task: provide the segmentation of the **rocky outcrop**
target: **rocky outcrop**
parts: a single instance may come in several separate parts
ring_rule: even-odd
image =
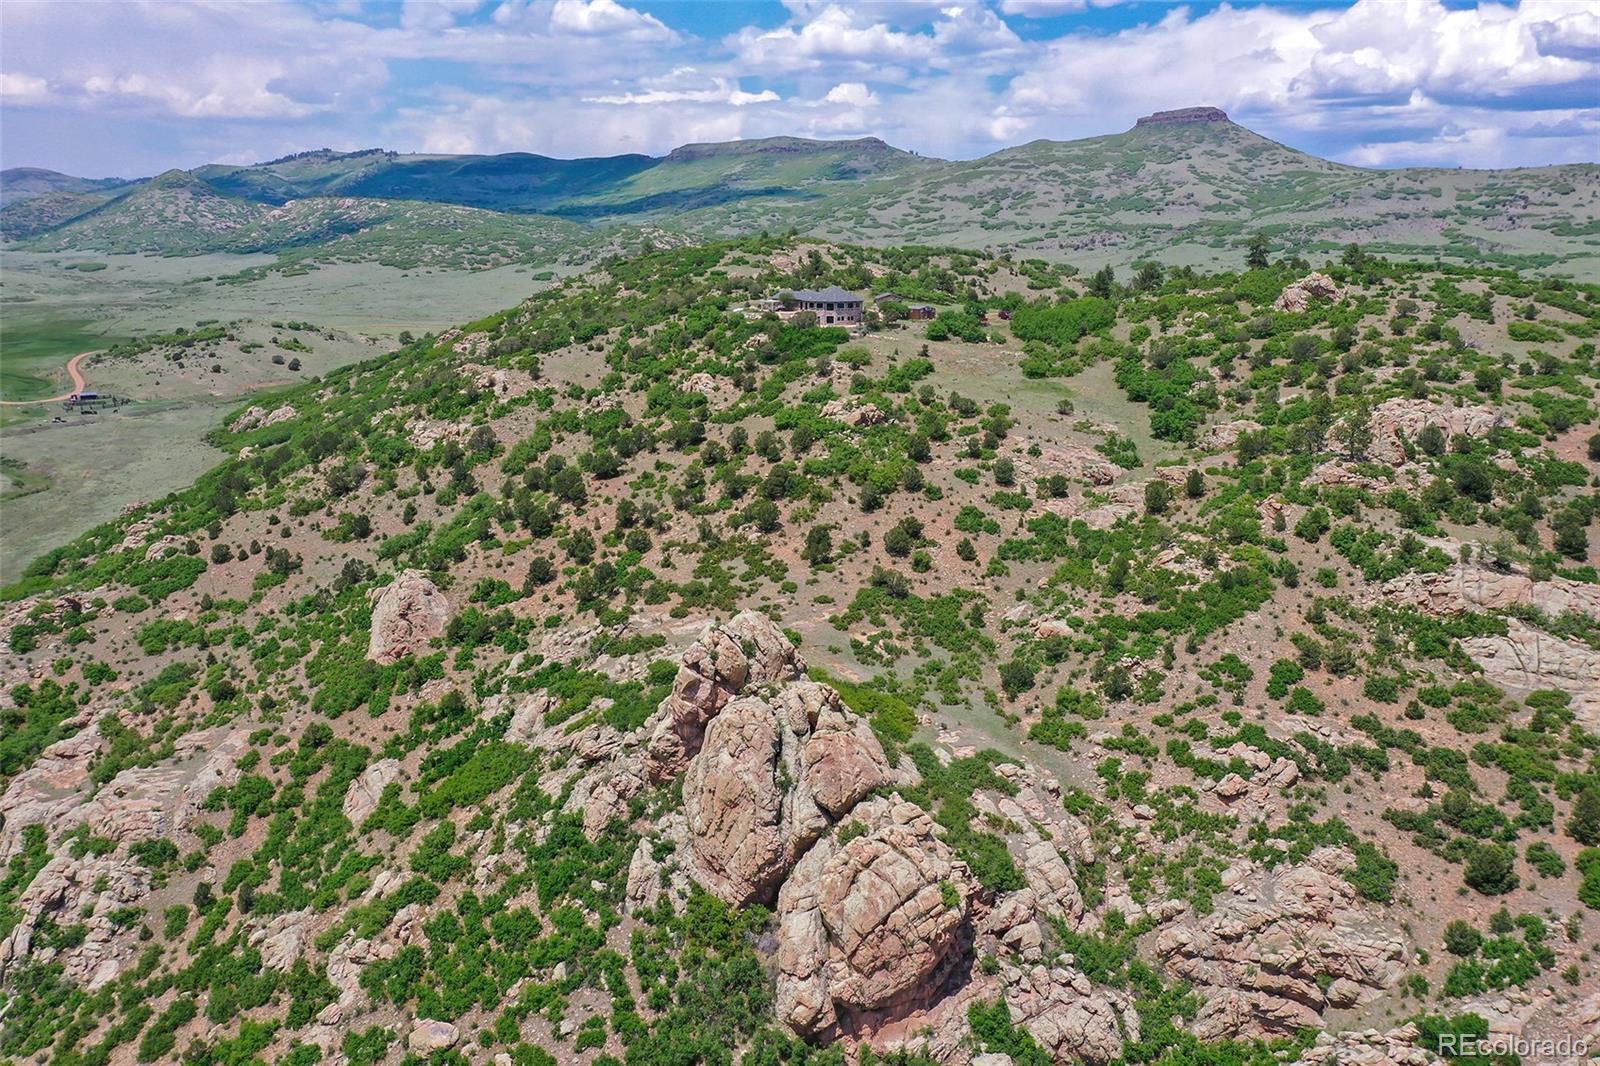
[[[123,770],[81,807],[69,814],[69,824],[84,823],[97,835],[119,842],[164,838],[190,829],[199,819],[206,801],[215,790],[233,785],[241,775],[236,762],[248,749],[248,731],[222,727],[185,734],[176,742],[173,760],[154,766]]]
[[[1062,848],[1075,846],[1068,841],[1068,835],[1042,817],[1036,820],[1015,797],[991,798],[991,794],[981,793],[972,798],[978,811],[998,824],[1004,824],[1014,829],[1007,837],[1009,848],[1035,897],[1036,910],[1046,917],[1060,919],[1075,931],[1082,930],[1088,922],[1084,900]]]
[[[1203,431],[1196,444],[1199,448],[1206,451],[1223,450],[1234,447],[1243,433],[1256,432],[1262,428],[1259,423],[1249,420],[1235,420],[1214,425]]]
[[[1336,301],[1343,298],[1343,291],[1333,279],[1320,272],[1314,272],[1287,286],[1275,302],[1274,306],[1279,311],[1295,313],[1304,311],[1313,300]]]
[[[246,432],[282,423],[297,417],[298,411],[291,405],[281,405],[270,412],[258,405],[249,408],[235,420],[231,428],[233,432]]]
[[[1140,1023],[1131,996],[1114,990],[1096,989],[1085,975],[1067,966],[1038,965],[1025,970],[1005,971],[1006,999],[1013,1023],[1026,1028],[1053,1056],[1056,1062],[1088,1061],[1094,1063],[1105,1063],[1121,1057],[1125,1030],[1129,1041],[1139,1041]]]
[[[1271,870],[1256,868],[1231,871],[1232,891],[1212,912],[1169,925],[1158,933],[1154,948],[1175,974],[1195,984],[1205,1003],[1195,1021],[1195,1031],[1205,1039],[1259,1035],[1290,1035],[1302,1027],[1319,1025],[1322,1012],[1330,1006],[1348,1007],[1370,1000],[1395,983],[1403,973],[1407,950],[1399,934],[1375,909],[1361,905],[1353,888],[1341,875],[1356,862],[1349,849],[1327,847],[1314,852],[1303,865]]]
[[[1447,406],[1424,400],[1396,397],[1378,404],[1372,411],[1370,426],[1374,439],[1368,449],[1369,457],[1380,463],[1395,465],[1405,462],[1407,456],[1403,441],[1415,442],[1428,425],[1435,425],[1448,436],[1462,435],[1480,438],[1495,429],[1512,424],[1508,415],[1483,406]]]
[[[1110,485],[1121,472],[1120,468],[1099,453],[1090,448],[1081,446],[1062,446],[1045,444],[1040,446],[1040,453],[1037,457],[1025,454],[1016,457],[1015,462],[1020,480],[1029,481],[1053,475],[1059,475],[1098,486]]]
[[[343,814],[358,829],[376,810],[387,786],[402,780],[403,774],[400,764],[396,759],[381,759],[367,767],[348,787],[343,803]]]
[[[425,651],[430,641],[443,635],[450,616],[449,603],[432,582],[418,570],[407,570],[400,573],[390,585],[373,593],[375,598],[367,658],[382,665],[392,664],[409,655]]]
[[[150,872],[121,854],[93,855],[77,858],[63,850],[52,857],[22,892],[14,905],[21,918],[0,945],[0,980],[20,961],[60,962],[67,977],[94,990],[116,979],[137,953],[138,928],[113,921],[111,913],[146,901],[150,890]],[[82,925],[82,937],[62,947],[35,942],[35,933],[47,919],[61,925]]]
[[[451,440],[458,441],[465,440],[473,428],[469,425],[429,419],[415,419],[408,422],[406,429],[408,441],[419,451],[430,451],[440,443]]]
[[[964,938],[970,935],[969,917],[978,886],[967,869],[935,834],[932,818],[919,807],[899,800],[875,800],[859,805],[851,817],[869,827],[866,833],[841,844],[826,836],[806,853],[779,892],[777,911],[779,924],[776,1002],[779,1017],[801,1034],[819,1035],[834,1029],[846,1014],[885,1011],[932,995],[964,952]]]
[[[862,428],[883,424],[889,420],[889,416],[874,404],[850,398],[838,398],[827,402],[820,410],[821,417],[855,427]]]
[[[1487,679],[1505,688],[1527,691],[1539,689],[1557,689],[1570,694],[1572,707],[1591,728],[1600,720],[1600,654],[1586,645],[1552,636],[1515,619],[1507,619],[1507,634],[1470,637],[1461,641],[1462,648],[1482,669]]]
[[[89,791],[91,760],[102,750],[103,742],[97,725],[91,725],[45,749],[31,767],[14,777],[0,800],[0,863],[6,863],[21,847],[24,828],[34,825],[45,826],[51,836],[60,833],[65,816],[83,802]]]
[[[1317,1034],[1314,1044],[1300,1055],[1299,1062],[1308,1066],[1433,1066],[1444,1061],[1439,1056],[1417,1044],[1420,1033],[1416,1025],[1408,1024],[1382,1032],[1372,1029],[1334,1033],[1324,1032]]]
[[[260,950],[263,966],[288,972],[311,945],[315,913],[307,908],[274,916],[264,924],[252,930],[248,942]]]
[[[191,543],[187,538],[174,535],[166,535],[159,538],[148,546],[145,555],[147,561],[156,561],[172,556],[185,554],[189,553]]]
[[[710,626],[702,637],[685,652],[672,691],[653,720],[648,748],[648,764],[652,779],[665,782],[682,772],[700,747],[707,723],[729,702],[747,688],[801,678],[806,664],[783,633],[764,614],[746,610],[727,622]]]
[[[1561,578],[1537,582],[1525,574],[1499,571],[1487,567],[1457,563],[1444,572],[1435,574],[1413,573],[1400,576],[1385,583],[1382,592],[1383,601],[1405,603],[1435,614],[1453,614],[1473,610],[1501,610],[1514,607],[1533,606],[1552,616],[1572,612],[1600,619],[1600,586]]]
[[[707,727],[701,749],[691,760],[683,781],[684,809],[689,825],[694,872],[707,889],[730,904],[769,901],[798,856],[863,797],[888,778],[888,768],[880,745],[864,722],[843,708],[835,691],[812,681],[790,683],[769,699],[744,696],[725,706]]]
[[[1140,128],[1217,123],[1229,121],[1226,112],[1219,108],[1208,106],[1196,106],[1156,112],[1136,119],[1135,128]]]

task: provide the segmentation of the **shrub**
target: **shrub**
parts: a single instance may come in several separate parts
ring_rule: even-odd
[[[1475,846],[1469,854],[1464,871],[1464,881],[1470,887],[1484,895],[1498,895],[1511,892],[1518,886],[1519,880],[1515,871],[1514,854],[1507,847],[1481,842]]]

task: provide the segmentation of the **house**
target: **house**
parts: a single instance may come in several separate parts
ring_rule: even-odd
[[[936,316],[936,309],[929,305],[921,305],[908,308],[906,315],[909,320],[933,320]]]
[[[862,323],[864,314],[864,299],[834,285],[821,290],[797,290],[782,294],[783,302],[794,312],[811,312],[815,314],[819,325],[841,325]]]
[[[901,303],[905,303],[909,302],[908,298],[901,294],[893,292],[878,293],[874,297],[874,303],[881,304],[890,302]]]

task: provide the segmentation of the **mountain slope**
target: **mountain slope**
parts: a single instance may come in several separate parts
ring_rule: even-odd
[[[520,152],[491,156],[444,156],[402,155],[375,149],[354,153],[314,152],[247,167],[201,167],[194,173],[221,192],[278,205],[290,199],[312,196],[351,196],[425,200],[502,211],[537,213],[598,187],[608,186],[658,162],[642,154],[568,161]]]
[[[769,237],[619,258],[499,313],[297,385],[229,416],[212,439],[227,458],[190,488],[131,511],[40,558],[0,598],[0,1054],[14,1061],[242,1063],[835,1066],[848,1061],[963,1066],[985,1053],[1020,1064],[1433,1064],[1440,1032],[1594,1044],[1600,981],[1593,929],[1600,903],[1600,443],[1595,437],[1600,286],[1350,254],[1309,278],[1287,264],[1216,276],[1183,270],[1090,290],[1051,266],[919,248],[875,249]],[[933,322],[885,321],[857,333],[751,307],[777,289],[871,283],[941,308]]]
[[[19,167],[0,170],[0,207],[42,195],[68,193],[83,193],[114,189],[126,184],[126,180],[117,178],[99,179],[81,178],[42,168]]]
[[[229,245],[214,239],[216,218],[243,219],[294,200],[337,198],[423,201],[517,214],[540,213],[599,228],[647,224],[693,237],[718,237],[790,228],[835,239],[891,244],[908,241],[998,249],[1089,266],[1163,256],[1172,262],[1235,263],[1248,234],[1260,231],[1291,251],[1312,252],[1355,242],[1392,253],[1600,275],[1600,167],[1588,164],[1503,171],[1416,169],[1369,171],[1322,160],[1261,137],[1208,108],[1202,122],[1186,114],[1152,116],[1125,133],[1068,142],[1037,141],[967,162],[913,156],[873,138],[837,142],[784,138],[685,146],[658,160],[640,155],[562,161],[528,154],[454,157],[316,151],[249,167],[203,166],[190,175],[192,195],[223,195],[186,235],[172,213],[112,211],[126,224],[89,220],[127,197],[105,204],[103,192],[59,193],[0,209],[0,232],[38,247],[127,248],[181,252]]]
[[[239,231],[262,218],[268,210],[264,205],[225,196],[190,173],[173,169],[97,203],[82,201],[85,208],[60,225],[34,237],[33,246],[42,250],[91,250],[118,253],[191,254],[234,247],[232,243]],[[28,202],[17,206],[27,210]]]

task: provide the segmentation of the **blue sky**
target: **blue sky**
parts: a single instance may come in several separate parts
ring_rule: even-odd
[[[894,2],[623,0],[345,0],[65,3],[7,0],[0,13],[0,164],[44,166],[79,174],[134,176],[214,161],[243,163],[322,146],[438,152],[527,151],[562,156],[665,152],[682,143],[784,134],[831,138],[871,135],[928,155],[966,159],[1036,138],[1067,139],[1121,131],[1150,110],[1213,104],[1262,134],[1320,155],[1359,165],[1511,166],[1600,160],[1600,0],[1535,0],[1513,5],[1445,0],[1169,4],[1128,0],[898,0]]]

